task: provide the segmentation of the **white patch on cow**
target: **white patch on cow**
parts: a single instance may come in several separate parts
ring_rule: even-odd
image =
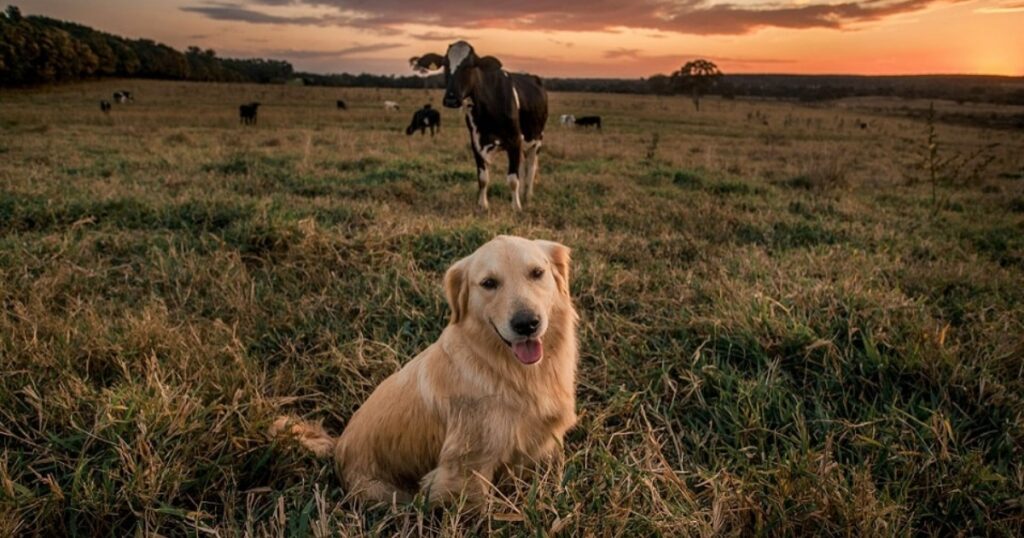
[[[472,49],[466,42],[460,42],[451,46],[448,51],[448,61],[451,71],[455,72],[460,65],[464,62],[469,55]]]
[[[428,118],[423,118],[423,124],[429,126],[430,123]]]
[[[520,109],[520,100],[518,92],[515,87],[513,85],[512,90],[514,99],[517,111],[518,110]]]
[[[467,120],[470,127],[471,141],[475,150],[479,153],[482,151],[479,131],[477,128],[471,112],[471,107],[467,107],[465,110]]]
[[[520,198],[520,186],[519,175],[516,173],[512,173],[507,175],[507,182],[513,194],[513,209],[517,211],[521,210],[522,206]]]
[[[492,164],[493,156],[496,152],[500,151],[500,143],[496,142],[485,146],[481,149],[480,154],[482,158],[488,165]]]

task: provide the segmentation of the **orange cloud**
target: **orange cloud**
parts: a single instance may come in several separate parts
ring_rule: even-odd
[[[558,2],[543,0],[527,0],[505,3],[482,3],[477,0],[450,0],[443,2],[428,0],[253,0],[249,4],[217,3],[184,7],[180,9],[215,19],[261,24],[330,25],[382,30],[393,29],[404,24],[433,24],[441,26],[583,31],[611,31],[617,28],[640,28],[687,34],[708,35],[746,34],[763,28],[809,29],[814,28],[842,29],[854,24],[922,10],[932,5],[961,0],[867,0],[838,3],[817,2],[800,5],[782,5],[774,3],[746,4],[724,3],[702,0],[640,0],[636,2],[623,2],[615,0],[565,0]],[[250,6],[278,6],[283,4],[335,9],[335,13],[312,16],[276,15]]]

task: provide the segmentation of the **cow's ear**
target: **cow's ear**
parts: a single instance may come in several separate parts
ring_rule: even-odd
[[[492,56],[484,56],[486,57],[479,58],[476,62],[476,66],[481,69],[489,71],[492,70],[497,70],[502,68],[502,63],[496,58]]]
[[[421,56],[413,57],[409,60],[410,65],[413,70],[420,73],[429,73],[441,69],[444,65],[445,57],[436,53],[428,53]]]

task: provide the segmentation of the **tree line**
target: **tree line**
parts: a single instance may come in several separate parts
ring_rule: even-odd
[[[237,82],[285,82],[293,76],[293,67],[289,62],[276,60],[218,58],[214,51],[190,47],[183,52],[147,39],[129,39],[99,31],[83,25],[39,16],[23,16],[17,7],[9,5],[0,17],[0,85],[28,85],[72,81],[94,77],[129,77],[182,80]]]
[[[814,102],[854,97],[878,96],[911,99],[940,99],[961,102],[982,102],[1017,105],[1024,105],[1024,77],[974,75],[859,76],[853,75],[730,74],[709,80],[702,93],[727,98],[759,98]],[[642,79],[544,79],[547,89],[557,91],[628,93],[663,95],[692,94],[692,86],[687,90],[686,80],[677,72],[669,75],[659,74]]]

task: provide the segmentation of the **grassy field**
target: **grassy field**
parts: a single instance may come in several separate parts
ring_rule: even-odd
[[[508,188],[495,181],[488,215],[475,211],[475,175],[460,115],[447,109],[439,138],[403,135],[413,108],[441,97],[437,92],[115,81],[0,94],[0,535],[87,536],[168,535],[538,535],[649,536],[712,535],[1022,535],[1024,524],[1024,132],[934,124],[937,152],[927,167],[929,126],[924,120],[879,115],[879,102],[850,101],[813,107],[782,103],[707,100],[698,115],[686,98],[553,93],[551,113],[602,114],[604,132],[572,130],[549,122],[535,201],[521,214],[511,212]],[[582,317],[578,425],[568,436],[564,461],[520,483],[505,484],[490,513],[477,515],[422,506],[363,507],[346,500],[331,466],[265,434],[274,416],[290,413],[320,421],[336,433],[375,385],[436,338],[448,318],[440,281],[447,266],[499,232],[557,240],[574,248],[573,294]],[[138,101],[102,116],[97,101],[120,87],[134,90]],[[257,128],[238,126],[237,104],[263,101]],[[937,109],[1013,114],[1021,111],[937,102]],[[400,101],[402,113],[385,113],[383,99]],[[928,103],[892,101],[922,112]],[[336,98],[347,99],[350,111],[334,110]]]

